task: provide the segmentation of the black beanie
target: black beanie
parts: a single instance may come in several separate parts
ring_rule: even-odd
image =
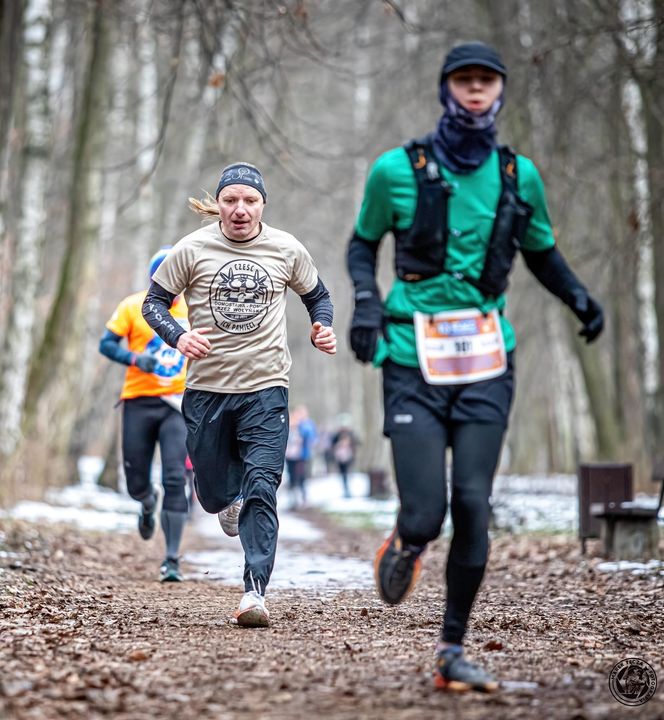
[[[253,187],[259,191],[265,203],[267,198],[265,186],[263,178],[260,172],[254,165],[244,162],[237,162],[224,167],[221,173],[221,177],[216,190],[215,199],[218,198],[220,191],[228,185],[241,184]]]
[[[505,80],[507,75],[507,70],[497,51],[493,48],[481,42],[472,42],[459,45],[455,47],[450,51],[445,59],[442,69],[440,79],[441,83],[445,80],[450,73],[461,68],[469,66],[480,66],[488,68],[500,74]]]

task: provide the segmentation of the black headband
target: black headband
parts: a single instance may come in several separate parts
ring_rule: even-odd
[[[255,166],[245,162],[238,162],[227,166],[222,170],[221,177],[216,190],[215,199],[218,198],[219,192],[228,185],[241,184],[253,187],[259,191],[266,203],[267,196],[264,181],[260,172]]]

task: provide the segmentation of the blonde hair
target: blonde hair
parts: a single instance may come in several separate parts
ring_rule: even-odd
[[[205,194],[205,198],[199,200],[195,198],[191,197],[188,198],[189,206],[192,211],[207,218],[218,218],[220,217],[218,206],[214,198],[206,191]]]

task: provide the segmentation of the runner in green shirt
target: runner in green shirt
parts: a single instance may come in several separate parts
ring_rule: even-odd
[[[507,70],[495,49],[479,42],[455,46],[444,61],[440,82],[440,99],[445,111],[435,131],[426,137],[382,154],[371,167],[359,216],[348,249],[348,266],[355,290],[355,304],[350,333],[351,347],[358,360],[383,368],[384,432],[390,438],[401,505],[395,528],[376,555],[375,570],[379,595],[389,604],[398,604],[414,586],[426,545],[440,534],[447,509],[445,448],[452,449],[451,511],[454,530],[446,569],[447,599],[434,673],[436,687],[448,690],[494,690],[498,684],[487,671],[465,659],[462,646],[471,608],[482,581],[488,554],[489,497],[511,405],[514,377],[515,332],[503,314],[508,277],[517,247],[536,278],[575,312],[583,326],[580,332],[591,343],[603,329],[603,311],[576,277],[556,248],[541,178],[532,161],[497,145],[495,119],[502,105]],[[376,262],[380,241],[387,232],[394,233],[396,279],[383,303],[376,281]]]

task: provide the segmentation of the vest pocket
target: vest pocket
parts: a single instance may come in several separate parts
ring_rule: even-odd
[[[478,285],[482,292],[487,296],[498,297],[507,289],[509,275],[511,271],[516,253],[520,247],[526,232],[533,211],[532,207],[518,196],[506,189],[499,204],[483,270]]]
[[[413,225],[409,229],[395,232],[395,257],[396,273],[399,278],[406,281],[417,281],[440,274],[444,269],[447,241],[447,205],[450,189],[445,180],[437,179],[422,184],[419,189],[417,204]]]

